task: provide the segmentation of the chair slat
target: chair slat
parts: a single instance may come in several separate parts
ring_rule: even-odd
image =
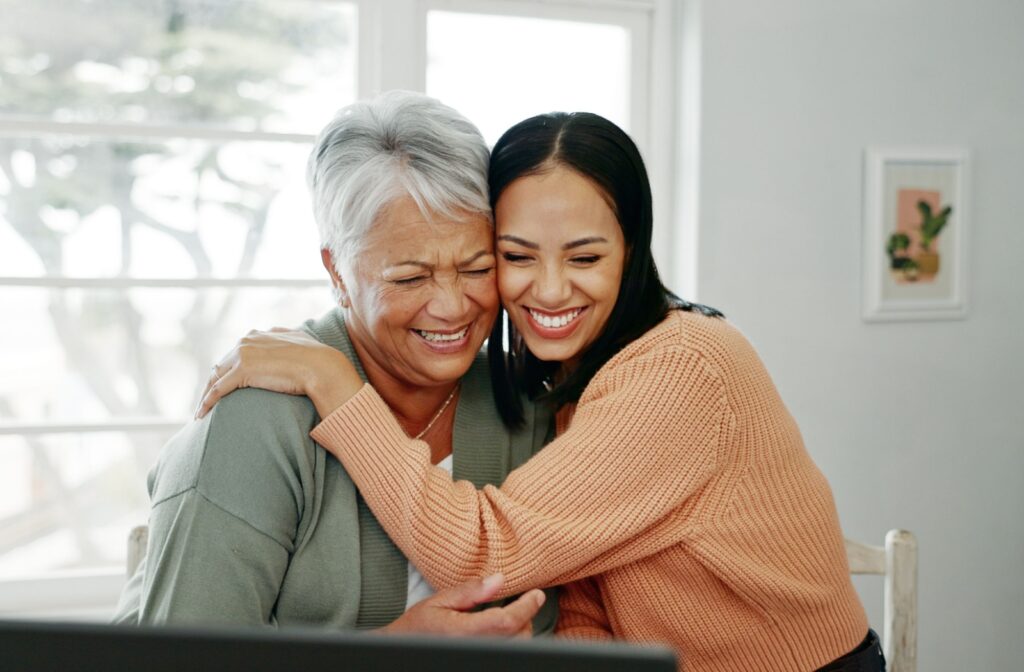
[[[886,571],[886,548],[861,543],[850,539],[845,539],[846,549],[851,574],[871,574],[884,575]]]

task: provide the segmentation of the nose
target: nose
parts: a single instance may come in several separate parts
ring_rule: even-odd
[[[427,306],[428,313],[433,317],[444,321],[457,322],[466,315],[469,310],[469,299],[458,277],[450,279],[440,279],[435,283],[433,294]]]
[[[571,284],[564,270],[560,264],[546,264],[540,268],[538,276],[533,284],[533,296],[540,307],[555,309],[563,306],[571,298],[572,292]]]

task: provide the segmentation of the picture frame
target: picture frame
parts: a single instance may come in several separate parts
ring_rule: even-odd
[[[863,226],[863,319],[867,322],[964,319],[967,314],[967,256],[969,217],[967,189],[969,154],[965,148],[897,148],[869,147],[866,151]]]

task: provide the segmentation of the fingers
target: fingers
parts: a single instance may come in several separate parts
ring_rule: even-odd
[[[532,636],[532,619],[545,601],[545,594],[539,590],[531,590],[504,607],[495,607],[478,612],[466,611],[482,602],[489,601],[495,597],[503,581],[502,575],[494,575],[482,580],[469,581],[437,594],[415,605],[382,631],[394,633],[426,633],[450,636],[477,636],[527,638]]]
[[[510,628],[515,628],[509,635],[516,635],[529,628],[529,634],[532,635],[532,619],[543,605],[546,597],[543,591],[535,589],[522,594],[513,602],[501,608],[507,618],[511,621]]]
[[[218,400],[233,390],[243,386],[239,381],[230,381],[226,384],[221,382],[227,373],[238,369],[242,364],[242,355],[245,348],[257,344],[263,343],[269,333],[279,334],[294,331],[283,327],[273,327],[269,331],[251,330],[243,337],[237,343],[219,363],[211,367],[210,373],[203,390],[195,414],[196,419],[203,418]]]
[[[532,637],[532,619],[543,604],[545,599],[544,592],[537,590],[533,590],[522,595],[515,601],[503,607],[495,607],[479,612],[463,614],[464,618],[469,621],[467,630],[476,635],[483,636],[510,637]]]
[[[245,386],[240,372],[237,367],[232,367],[226,374],[212,382],[212,384],[208,384],[207,388],[196,412],[196,419],[202,419],[219,400],[234,390]]]
[[[495,598],[503,583],[503,576],[499,573],[480,579],[472,579],[436,594],[435,601],[447,608],[462,611],[472,609],[478,605],[491,601]]]
[[[532,639],[533,635],[532,620],[528,621],[524,628],[523,628],[511,638],[518,639]]]
[[[221,365],[216,364],[211,367],[209,376],[202,392],[200,396],[200,400],[204,399],[212,387],[221,377]]]

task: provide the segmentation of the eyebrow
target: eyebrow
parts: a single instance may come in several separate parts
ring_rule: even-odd
[[[598,236],[590,236],[565,243],[562,247],[563,251],[583,246],[594,243],[607,243],[608,239]],[[536,250],[540,248],[538,244],[512,235],[502,235],[498,237],[499,240],[511,242],[527,248]]]
[[[433,265],[427,263],[422,261],[412,260],[404,260],[390,265],[389,268],[396,268],[402,266],[414,266],[429,270],[433,269]]]
[[[536,250],[539,249],[539,245],[516,236],[506,234],[498,236],[498,240],[510,242],[527,248]]]
[[[459,268],[469,265],[476,261],[478,259],[485,256],[493,255],[493,253],[486,249],[484,249],[479,251],[467,259],[459,263],[457,266]]]
[[[419,267],[428,270],[433,270],[434,265],[423,261],[415,260],[403,260],[390,265],[390,268],[394,268],[407,265]],[[484,256],[490,255],[493,253],[486,249],[482,249],[463,261],[458,262],[457,267],[460,268],[471,264],[478,259]]]
[[[563,245],[561,249],[567,250],[583,246],[594,243],[607,243],[608,241],[604,237],[596,236],[590,236],[572,241]]]

